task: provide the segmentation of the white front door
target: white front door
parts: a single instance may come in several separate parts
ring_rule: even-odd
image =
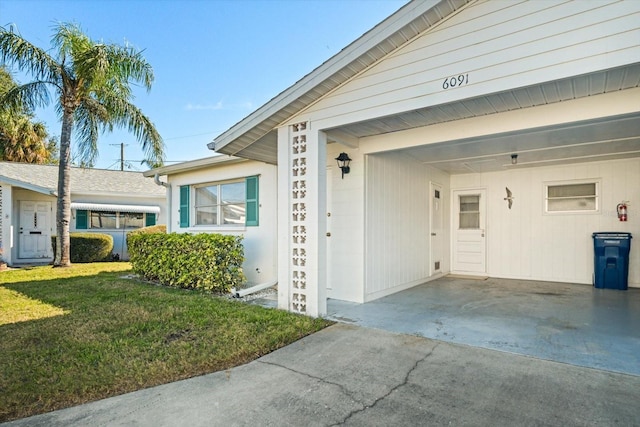
[[[453,271],[457,272],[476,274],[486,273],[486,194],[484,189],[453,191],[454,207]]]
[[[441,186],[432,182],[430,184],[430,201],[431,205],[430,226],[430,251],[431,255],[430,264],[430,276],[441,273],[442,269],[442,261],[444,249],[444,238],[443,221],[444,201]]]
[[[51,207],[51,202],[20,201],[19,245],[18,258],[48,258],[52,252],[51,247],[51,218],[52,214]]]

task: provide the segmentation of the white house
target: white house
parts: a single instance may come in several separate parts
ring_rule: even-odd
[[[146,178],[139,172],[134,172],[81,168],[71,168],[71,199],[72,219],[69,231],[96,232],[112,235],[114,240],[113,253],[127,260],[126,234],[134,228],[165,223],[166,213],[165,189],[155,184],[153,178]],[[3,260],[11,265],[48,262],[53,260],[51,237],[56,234],[56,202],[58,171],[58,165],[41,165],[6,162],[0,162],[0,244]]]
[[[325,314],[327,297],[363,303],[451,273],[591,284],[594,267],[592,233],[605,230],[640,234],[640,1],[518,1],[414,0],[208,144],[217,152],[277,165],[278,299],[280,308],[315,316]],[[631,244],[629,286],[640,287],[640,249],[637,242]],[[351,158],[350,172],[343,177],[335,159],[343,152]],[[630,206],[626,223],[619,220],[615,207],[624,200]]]
[[[242,236],[246,260],[242,266],[249,285],[275,284],[277,280],[277,170],[276,166],[262,162],[226,156],[215,156],[162,167],[145,172],[145,177],[155,177],[157,181],[162,176],[166,176],[167,198],[168,213],[167,231],[181,233],[216,233]]]

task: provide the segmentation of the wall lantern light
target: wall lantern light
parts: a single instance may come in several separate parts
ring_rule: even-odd
[[[347,153],[342,152],[335,159],[337,162],[339,168],[341,169],[342,173],[342,179],[344,179],[344,175],[349,173],[350,171],[350,167],[349,165],[351,160],[348,155]]]
[[[518,160],[518,154],[512,154],[511,157],[511,163],[512,165],[516,165]]]

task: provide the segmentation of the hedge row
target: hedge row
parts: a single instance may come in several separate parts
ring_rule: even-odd
[[[126,239],[133,271],[148,280],[157,281],[163,285],[221,293],[229,292],[232,287],[240,287],[246,279],[242,269],[244,254],[241,237],[216,234],[181,234],[139,233],[131,232]]]
[[[79,233],[75,232],[70,234],[70,261],[73,263],[88,263],[95,262],[110,261],[114,243],[111,235],[96,233]],[[53,252],[55,255],[57,239],[56,236],[52,236],[52,246]]]

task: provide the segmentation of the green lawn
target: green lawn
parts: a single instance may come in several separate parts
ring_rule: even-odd
[[[124,278],[131,266],[126,263],[75,264],[70,268],[41,267],[0,272],[0,422],[28,416],[240,365],[326,327],[330,322],[189,291],[161,287]]]

